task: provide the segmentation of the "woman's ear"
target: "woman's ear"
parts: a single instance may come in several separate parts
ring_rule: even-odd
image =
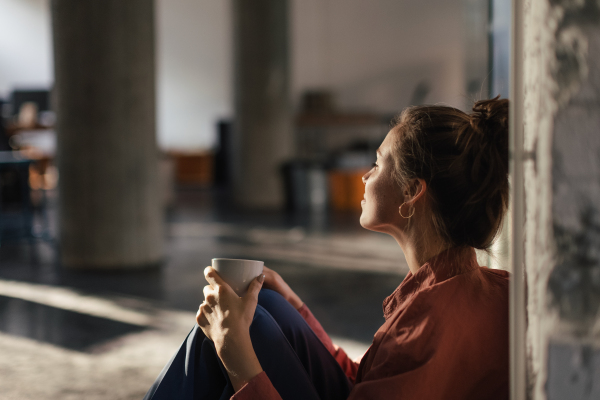
[[[424,196],[427,189],[427,184],[423,179],[418,178],[411,180],[411,181],[406,189],[404,193],[405,201],[414,205],[414,203]]]

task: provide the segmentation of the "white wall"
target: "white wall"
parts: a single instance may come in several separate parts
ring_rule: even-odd
[[[49,13],[49,0],[0,0],[0,97],[7,97],[14,88],[49,88],[53,81],[52,49],[51,40],[51,29]]]
[[[157,12],[157,55],[158,78],[157,87],[158,109],[158,138],[161,148],[187,151],[200,150],[213,147],[215,143],[216,122],[219,118],[230,117],[232,113],[232,32],[230,0],[156,0]]]
[[[301,92],[307,88],[331,88],[338,95],[339,105],[344,108],[396,113],[409,104],[416,85],[423,80],[428,80],[431,91],[425,100],[429,102],[442,102],[461,107],[464,103],[464,52],[463,11],[461,0],[431,0],[409,1],[387,0],[292,0],[293,40],[293,85],[294,101],[298,102]]]
[[[301,93],[306,89],[333,88],[341,108],[390,113],[396,113],[409,104],[416,85],[425,80],[432,87],[426,102],[442,102],[460,107],[465,105],[463,12],[460,0],[431,0],[409,1],[387,0],[291,0],[292,90],[294,102],[298,105]],[[156,0],[157,47],[158,141],[162,149],[199,150],[213,147],[215,143],[215,125],[218,118],[231,117],[233,108],[231,0]],[[50,29],[49,0],[0,0],[0,97],[16,86],[49,86],[53,80]]]

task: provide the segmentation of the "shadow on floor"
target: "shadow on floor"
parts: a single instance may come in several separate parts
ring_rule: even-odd
[[[13,335],[24,337],[62,347],[67,349],[86,352],[103,343],[124,335],[144,331],[143,327],[53,307],[15,298],[0,296],[0,331]]]

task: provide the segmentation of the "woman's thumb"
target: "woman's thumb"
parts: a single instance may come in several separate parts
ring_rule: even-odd
[[[251,282],[245,297],[248,298],[252,298],[257,299],[260,291],[263,285],[265,279],[265,275],[261,274]]]

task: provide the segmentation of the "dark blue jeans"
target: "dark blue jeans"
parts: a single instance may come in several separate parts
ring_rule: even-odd
[[[352,386],[339,365],[327,350],[302,317],[284,298],[274,291],[263,289],[259,295],[258,304],[250,330],[250,334],[254,349],[261,365],[283,400],[341,400],[347,398]],[[216,352],[214,345],[203,333],[196,324],[177,352],[165,367],[143,400],[206,400],[229,399],[234,393],[226,371]]]

